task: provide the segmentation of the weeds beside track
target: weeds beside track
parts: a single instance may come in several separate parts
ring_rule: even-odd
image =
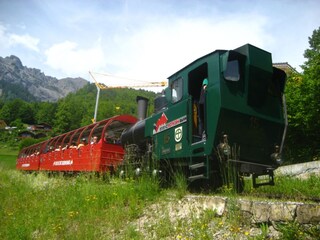
[[[173,210],[168,213],[168,209],[180,210],[180,200],[188,193],[186,181],[177,175],[176,185],[169,189],[161,189],[157,181],[147,177],[143,177],[138,180],[110,178],[106,180],[90,175],[84,174],[72,177],[49,177],[43,173],[25,174],[14,170],[14,164],[15,156],[7,153],[0,158],[0,239],[7,239],[147,239],[265,239],[269,236],[277,236],[271,234],[274,230],[267,223],[254,227],[245,223],[238,217],[236,209],[232,210],[225,216],[219,218],[212,210],[207,210],[199,215],[191,213],[182,218],[177,217],[172,218]],[[263,187],[256,189],[245,189],[246,194],[251,195],[256,194],[256,191],[276,192],[292,188],[306,196],[314,194],[310,189],[314,188],[319,190],[319,178],[315,177],[298,184],[290,178],[276,179],[276,187]],[[295,223],[286,223],[278,226],[281,239],[318,239],[320,230],[316,227],[305,228]],[[230,196],[228,190],[218,193]],[[167,204],[175,206],[167,209]],[[234,198],[238,195],[230,195]],[[155,208],[151,206],[159,206]]]

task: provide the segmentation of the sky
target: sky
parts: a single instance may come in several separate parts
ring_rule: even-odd
[[[248,43],[272,53],[273,62],[287,62],[299,71],[305,60],[303,56],[304,51],[309,48],[308,37],[312,37],[312,32],[320,27],[320,0],[215,0],[28,0],[0,0],[0,57],[14,55],[20,58],[24,66],[40,69],[45,75],[55,77],[59,79],[67,77],[80,77],[92,81],[88,71],[124,77],[135,83],[137,80],[150,81],[164,81],[171,75],[193,61],[217,49],[234,49]],[[117,84],[117,78],[103,78],[105,82]]]

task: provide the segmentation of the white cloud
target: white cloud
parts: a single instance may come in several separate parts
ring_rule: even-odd
[[[88,75],[88,71],[94,69],[102,69],[105,65],[105,58],[100,42],[95,46],[91,48],[83,49],[80,48],[76,42],[66,41],[61,43],[55,44],[45,51],[46,57],[47,57],[46,64],[53,68],[62,72],[67,76],[71,76],[75,77]]]
[[[1,46],[3,47],[7,41],[6,33],[4,32],[6,32],[6,28],[0,24],[0,46]]]
[[[142,83],[137,80],[146,81],[165,81],[167,77],[179,70],[196,59],[217,49],[233,49],[249,43],[261,48],[265,48],[267,44],[274,41],[270,34],[265,28],[267,19],[262,16],[252,14],[244,16],[235,16],[231,19],[191,19],[179,18],[163,20],[156,20],[138,29],[130,29],[120,34],[114,35],[111,41],[105,42],[107,59],[104,59],[105,64],[98,64],[104,61],[96,62],[91,62],[93,67],[90,69],[98,69],[102,73],[109,73],[112,75],[124,77],[129,79],[108,77],[99,75],[94,76],[98,82],[102,82],[109,86],[136,85]],[[60,52],[67,53],[71,56],[67,49],[77,48],[70,43]]]
[[[18,44],[22,45],[27,48],[34,51],[39,52],[38,43],[39,43],[39,39],[33,37],[28,34],[22,35],[13,34],[9,34],[8,38],[9,40],[9,45],[14,45]]]
[[[63,76],[79,76],[88,78],[88,71],[104,73],[109,73],[112,75],[119,76],[146,81],[164,81],[169,76],[196,59],[217,49],[233,49],[249,43],[261,48],[265,48],[274,41],[270,33],[265,29],[268,21],[265,17],[253,13],[245,15],[237,15],[233,14],[232,17],[225,16],[222,18],[189,18],[155,19],[139,28],[128,28],[127,31],[120,31],[116,34],[107,38],[103,41],[99,40],[89,48],[84,48],[79,44],[71,41],[67,41],[53,45],[45,52],[47,60],[46,64],[52,68],[61,71]],[[98,80],[108,85],[123,85],[120,79],[114,79],[102,77]],[[131,82],[125,81],[128,85],[138,80],[131,80]]]
[[[146,26],[130,35],[124,36],[115,36],[114,41],[115,47],[109,51],[112,57],[113,64],[117,64],[123,67],[115,74],[151,81],[161,81],[167,77],[198,58],[217,49],[233,49],[248,43],[264,48],[266,44],[274,41],[270,34],[264,29],[267,22],[267,18],[253,14],[244,16],[234,16],[230,19],[183,19],[185,18],[163,20]]]
[[[38,45],[40,40],[37,38],[33,37],[28,34],[20,35],[13,33],[8,32],[7,28],[4,26],[0,24],[0,43],[2,48],[6,48],[9,49],[18,45],[21,45],[26,48],[34,51],[39,52],[39,50]]]

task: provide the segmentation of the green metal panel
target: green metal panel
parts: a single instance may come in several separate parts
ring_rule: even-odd
[[[248,61],[247,64],[265,71],[272,73],[272,62],[271,53],[261,49],[249,44],[247,44],[234,50],[235,51],[247,56]]]
[[[156,145],[156,149],[161,149],[160,158],[179,158],[187,156],[188,148],[188,141],[187,134],[188,130],[187,123],[187,102],[188,101],[184,100],[169,109],[165,113],[168,119],[166,126],[167,129],[155,135],[158,145]]]
[[[173,158],[186,157],[188,153],[188,127],[187,100],[182,100],[169,108],[165,111],[153,116],[152,118],[148,119],[146,127],[148,134],[153,137],[155,145],[154,146],[157,159],[165,159]]]
[[[282,100],[280,96],[274,96],[269,93],[270,86],[273,80],[273,71],[271,58],[271,54],[265,51],[248,44],[233,51],[243,54],[244,56],[241,65],[241,75],[240,80],[236,82],[228,81],[221,76],[221,113],[219,123],[218,132],[222,131],[228,133],[230,144],[237,143],[241,149],[241,159],[247,161],[257,163],[270,164],[270,155],[274,150],[274,145],[281,143],[284,126],[284,120],[282,108]],[[227,53],[220,57],[222,62],[227,60]],[[223,68],[220,70],[225,71],[225,63],[222,63]]]

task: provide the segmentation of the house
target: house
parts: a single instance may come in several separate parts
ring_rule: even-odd
[[[279,63],[273,63],[273,67],[279,68],[280,69],[286,72],[287,75],[290,75],[292,73],[298,73],[298,71],[289,64],[287,63],[289,62],[283,62]]]
[[[24,138],[35,138],[35,134],[33,132],[29,131],[22,131],[18,133],[18,137],[23,139]]]
[[[52,127],[48,124],[45,123],[42,123],[38,124],[30,125],[27,129],[31,131],[43,131],[45,132],[52,131]]]

